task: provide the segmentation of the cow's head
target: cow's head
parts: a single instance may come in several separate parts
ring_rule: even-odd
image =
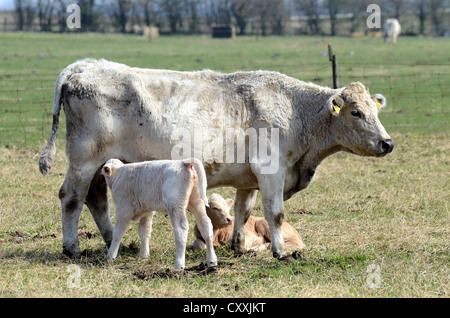
[[[111,159],[107,161],[102,168],[102,172],[101,172],[104,176],[108,178],[116,176],[117,172],[117,168],[124,164],[119,160],[117,159]]]
[[[231,225],[233,218],[228,214],[234,202],[232,199],[225,199],[219,195],[214,193],[210,197],[208,201],[210,206],[206,208],[207,214],[211,221],[214,227],[218,229],[227,227],[227,226]]]
[[[349,85],[328,100],[328,107],[331,113],[331,126],[332,132],[338,144],[343,147],[345,151],[364,156],[375,156],[380,157],[392,152],[395,144],[384,128],[378,118],[378,111],[386,105],[386,100],[384,96],[380,94],[370,95],[362,83],[356,82]]]

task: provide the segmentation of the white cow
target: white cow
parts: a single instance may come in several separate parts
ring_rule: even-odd
[[[399,35],[400,35],[401,29],[400,22],[396,19],[390,18],[385,21],[384,26],[384,35],[383,33],[385,43],[393,43],[395,44]]]
[[[141,241],[140,256],[147,259],[149,255],[149,243],[152,227],[152,218],[155,211],[168,213],[174,229],[176,248],[175,270],[182,270],[185,265],[185,251],[189,225],[185,212],[187,207],[194,215],[197,222],[198,230],[206,237],[205,241],[207,250],[207,266],[212,267],[217,266],[217,258],[214,252],[212,240],[213,234],[213,228],[211,222],[206,213],[205,207],[208,203],[206,196],[206,175],[202,164],[198,159],[175,160],[160,160],[126,164],[117,159],[109,159],[103,167],[102,172],[111,191],[113,200],[115,204],[116,222],[113,232],[113,238],[108,254],[108,259],[115,259],[122,239],[132,220],[140,220],[138,231]]]
[[[284,215],[284,201],[309,185],[317,167],[323,159],[339,151],[366,156],[383,156],[393,151],[394,143],[378,119],[378,111],[387,103],[381,94],[370,95],[362,83],[356,82],[342,88],[332,89],[301,81],[276,72],[259,71],[225,74],[211,71],[183,72],[134,68],[109,61],[88,59],[75,62],[63,70],[56,83],[53,110],[53,124],[51,134],[39,160],[40,171],[45,175],[51,167],[55,152],[60,110],[63,103],[66,120],[66,150],[69,166],[64,182],[59,192],[62,207],[63,251],[70,256],[80,254],[77,229],[79,217],[84,203],[88,206],[106,243],[111,243],[112,228],[107,201],[107,187],[103,176],[99,172],[108,158],[117,158],[129,162],[159,159],[173,159],[180,129],[189,135],[181,137],[187,144],[190,140],[204,150],[214,150],[228,160],[213,159],[200,155],[206,171],[208,187],[232,186],[237,189],[234,206],[235,222],[231,247],[239,254],[245,252],[244,226],[256,201],[257,190],[260,190],[264,214],[270,229],[273,256],[279,258],[285,257],[281,227]],[[249,139],[245,142],[244,160],[237,160],[237,154],[243,150],[226,135],[231,129],[244,130],[263,143]],[[267,158],[259,157],[261,150],[273,154],[278,168],[266,173]],[[188,152],[188,147],[180,147],[187,157],[198,157]],[[206,130],[214,131],[214,134],[200,134]]]

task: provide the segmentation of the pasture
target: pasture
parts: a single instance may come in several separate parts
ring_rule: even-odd
[[[450,40],[442,38],[399,38],[397,45],[385,45],[377,38],[277,37],[259,38],[247,37],[230,40],[214,40],[208,37],[161,37],[150,42],[141,37],[118,35],[76,34],[0,33],[0,183],[0,297],[450,297],[449,248],[449,134]],[[278,71],[299,79],[331,87],[331,66],[326,55],[328,41],[332,42],[334,53],[339,57],[340,85],[344,86],[353,81],[361,81],[374,93],[384,93],[389,105],[380,113],[381,121],[396,143],[393,153],[383,158],[364,158],[342,153],[330,157],[319,166],[315,179],[309,187],[285,202],[285,219],[299,231],[307,247],[300,260],[290,263],[279,262],[267,251],[235,258],[230,248],[215,248],[220,264],[216,272],[206,273],[204,269],[205,252],[187,251],[185,276],[173,275],[175,247],[170,220],[159,214],[155,216],[148,260],[140,260],[137,225],[130,228],[124,240],[126,247],[112,264],[106,261],[106,248],[88,209],[84,208],[79,225],[80,247],[84,254],[77,260],[62,255],[61,211],[58,191],[63,181],[67,165],[64,153],[64,117],[62,113],[56,159],[48,176],[44,177],[38,171],[38,157],[50,133],[54,84],[62,68],[82,57],[104,58],[136,67],[194,70],[207,68],[225,72],[262,69]],[[235,192],[230,187],[208,190],[232,198]],[[190,222],[188,245],[194,241],[194,218],[188,213]],[[252,215],[263,216],[259,199]],[[114,207],[111,200],[111,215],[114,221]]]

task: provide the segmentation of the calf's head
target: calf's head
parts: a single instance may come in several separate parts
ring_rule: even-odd
[[[370,95],[362,83],[356,82],[349,85],[328,100],[328,106],[331,112],[331,130],[334,137],[338,144],[343,147],[345,151],[364,156],[375,156],[380,157],[392,152],[394,145],[393,141],[386,131],[378,118],[378,113],[381,108],[385,107],[386,103],[385,97],[380,94]]]
[[[224,228],[231,225],[233,219],[230,215],[229,212],[234,202],[232,199],[225,199],[220,195],[213,193],[208,200],[209,205],[206,209],[207,214],[209,218],[210,218],[214,228],[219,229]]]
[[[107,180],[112,177],[116,176],[117,172],[117,168],[123,165],[123,164],[120,160],[116,159],[110,159],[103,165],[101,173],[106,177],[106,181]]]

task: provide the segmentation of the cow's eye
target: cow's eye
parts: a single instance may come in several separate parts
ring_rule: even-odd
[[[359,118],[361,118],[361,113],[357,110],[352,110],[351,113],[352,116]]]

